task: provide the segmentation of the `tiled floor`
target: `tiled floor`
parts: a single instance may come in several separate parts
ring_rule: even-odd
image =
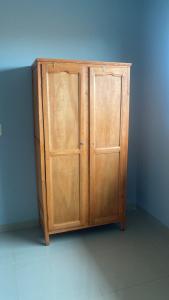
[[[52,237],[50,246],[46,247],[41,244],[41,234],[38,229],[26,230],[0,234],[0,300],[169,300],[169,230],[167,229],[154,219],[141,211],[131,213],[128,219],[128,228],[124,233],[119,231],[117,227],[112,225],[100,228],[78,232],[64,234]]]

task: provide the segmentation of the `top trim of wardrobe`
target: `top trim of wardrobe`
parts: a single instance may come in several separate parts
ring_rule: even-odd
[[[132,65],[131,63],[115,62],[96,61],[79,60],[75,60],[61,59],[54,59],[42,58],[38,58],[34,61],[33,65],[37,65],[38,63],[42,64],[43,63],[75,63],[79,64],[94,65],[110,65],[120,67],[131,67]]]

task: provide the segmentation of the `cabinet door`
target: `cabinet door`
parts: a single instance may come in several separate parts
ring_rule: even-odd
[[[88,223],[88,143],[88,121],[87,110],[88,112],[87,89],[88,85],[86,68],[80,65],[65,63],[50,63],[42,65],[43,97],[44,124],[45,140],[46,172],[47,194],[48,219],[49,231],[61,231],[69,228],[82,226]]]
[[[128,123],[128,105],[129,101],[128,96],[129,93],[128,88],[129,73],[128,68],[100,66],[101,67],[90,68],[90,203],[91,207],[90,212],[90,222],[93,224],[104,224],[116,221],[123,221],[125,213],[125,187],[126,179],[127,157]]]

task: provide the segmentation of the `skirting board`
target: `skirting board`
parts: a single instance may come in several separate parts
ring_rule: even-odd
[[[31,220],[33,221],[17,222],[19,223],[8,224],[0,225],[0,233],[5,232],[21,230],[27,229],[34,228],[39,226],[39,221],[37,220]],[[134,204],[128,204],[127,207],[127,213],[131,211],[136,210],[136,205]]]
[[[36,220],[32,221],[28,221],[9,224],[0,225],[0,233],[5,232],[14,231],[26,229],[38,227],[39,226],[39,222]]]

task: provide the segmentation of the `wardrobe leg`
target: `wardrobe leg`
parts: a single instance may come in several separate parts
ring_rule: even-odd
[[[124,221],[122,222],[120,222],[120,231],[125,231],[126,227],[126,222]]]
[[[46,231],[45,233],[45,237],[44,235],[45,239],[45,245],[48,246],[50,242],[49,237],[49,235]]]

